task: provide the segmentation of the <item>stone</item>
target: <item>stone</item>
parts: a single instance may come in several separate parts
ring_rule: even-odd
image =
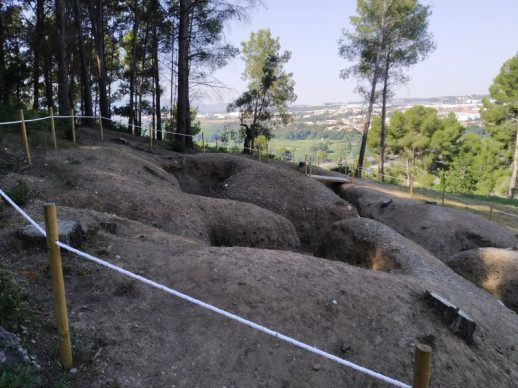
[[[77,248],[79,248],[86,237],[80,223],[76,221],[58,221],[58,227],[59,241],[67,245]],[[18,235],[23,241],[39,244],[46,246],[46,238],[32,225],[28,225],[18,231]],[[43,222],[38,225],[44,229],[45,229],[45,225]]]
[[[34,357],[30,356],[27,351],[27,350],[22,347],[22,342],[20,338],[16,335],[5,330],[4,328],[0,327],[0,364],[18,364],[25,365],[32,364],[39,368],[39,365],[35,361]]]
[[[110,139],[115,143],[124,145],[128,145],[129,141],[125,139],[120,137],[118,137]]]
[[[387,199],[383,201],[381,205],[381,208],[383,208],[388,206],[394,201],[391,199]]]
[[[428,305],[436,310],[441,316],[444,323],[449,326],[451,330],[465,340],[469,344],[473,344],[473,337],[476,327],[476,323],[464,312],[447,300],[439,295],[426,290],[424,298]]]

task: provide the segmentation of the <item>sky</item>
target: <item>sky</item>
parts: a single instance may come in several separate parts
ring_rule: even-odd
[[[518,0],[421,0],[422,4],[430,6],[432,11],[429,21],[429,30],[433,35],[437,48],[422,62],[408,69],[407,73],[410,77],[410,82],[395,89],[396,97],[407,98],[434,97],[458,95],[487,94],[489,87],[505,61],[518,54]],[[350,30],[349,17],[356,14],[356,0],[263,0],[264,6],[250,11],[248,22],[232,22],[224,29],[227,41],[240,48],[241,42],[249,40],[251,32],[270,27],[272,36],[280,38],[281,51],[289,50],[293,55],[285,67],[288,72],[292,72],[298,98],[295,104],[314,105],[330,102],[352,102],[362,100],[354,91],[358,81],[354,79],[342,80],[339,76],[340,70],[352,65],[338,55],[338,42],[344,28]],[[204,98],[202,103],[230,102],[246,90],[246,83],[240,79],[245,64],[240,57],[236,57],[224,68],[212,74],[230,89],[218,95]]]

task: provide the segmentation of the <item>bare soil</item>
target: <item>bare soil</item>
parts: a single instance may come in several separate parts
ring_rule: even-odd
[[[31,166],[24,166],[23,151],[5,138],[0,150],[0,188],[8,192],[20,178],[30,187],[34,197],[22,208],[37,221],[43,220],[43,202],[56,202],[60,220],[78,220],[88,235],[81,249],[113,264],[350,361],[411,384],[415,343],[423,342],[433,346],[431,387],[515,387],[518,380],[518,316],[481,288],[455,273],[442,262],[450,255],[472,247],[421,243],[388,223],[388,227],[359,219],[357,195],[347,194],[347,202],[325,185],[303,175],[297,166],[223,154],[178,154],[161,144],[150,150],[144,139],[107,131],[101,143],[95,130],[81,128],[77,146],[56,150],[34,149]],[[73,387],[383,387],[389,385],[286,343],[67,252],[62,252],[74,357],[74,371],[61,371],[56,361],[56,332],[45,247],[21,241],[16,232],[27,223],[10,205],[0,201],[0,265],[9,270],[23,288],[35,313],[22,337],[41,367],[45,387],[64,381]],[[423,299],[426,289],[442,295],[474,319],[477,324],[474,344],[470,345],[451,331]],[[393,213],[392,218],[418,217],[420,224],[416,229],[427,233],[422,242],[434,234],[429,229],[446,230],[453,225],[468,231],[477,227],[471,214],[460,211],[438,220],[425,212]],[[381,259],[379,267],[360,255],[368,249]],[[127,146],[110,140],[117,137],[127,138]],[[340,246],[339,234],[353,236]],[[494,228],[499,235],[502,229],[491,223],[482,228]],[[516,245],[508,234],[506,248]]]

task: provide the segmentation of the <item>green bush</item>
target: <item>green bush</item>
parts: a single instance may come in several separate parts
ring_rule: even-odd
[[[173,140],[171,143],[171,145],[172,149],[176,152],[181,152],[181,153],[185,152],[186,148],[185,143],[181,141],[177,140]]]
[[[0,374],[0,388],[30,388],[38,386],[41,386],[41,379],[38,375],[38,368],[33,365],[29,365],[25,367],[21,368],[16,365],[11,364],[9,365],[2,364],[0,367],[1,376]]]
[[[0,270],[0,326],[4,327],[6,330],[19,331],[20,327],[25,321],[25,317],[27,301],[27,297],[23,294],[18,286],[13,282],[11,277],[8,273],[1,269]]]
[[[29,201],[31,197],[31,193],[29,188],[25,182],[18,178],[16,185],[5,193],[19,206],[23,206]]]

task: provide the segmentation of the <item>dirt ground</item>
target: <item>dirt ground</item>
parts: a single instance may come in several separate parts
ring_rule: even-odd
[[[25,165],[22,149],[5,137],[0,149],[0,188],[8,192],[21,178],[34,194],[23,209],[38,222],[43,220],[42,204],[55,201],[59,219],[79,221],[88,236],[81,249],[96,257],[364,367],[411,384],[415,343],[422,342],[433,347],[430,387],[517,387],[518,375],[518,316],[488,293],[444,265],[444,258],[472,247],[429,248],[405,234],[368,222],[359,223],[358,201],[341,199],[339,186],[332,189],[301,174],[298,166],[224,154],[179,154],[162,145],[150,150],[146,141],[106,130],[104,143],[99,141],[97,131],[81,128],[77,146],[32,150],[32,166]],[[62,250],[69,319],[72,333],[74,370],[62,372],[56,361],[56,333],[45,246],[21,241],[16,232],[27,223],[10,205],[0,201],[0,265],[10,271],[24,290],[35,313],[21,337],[40,365],[45,387],[62,382],[74,387],[384,387],[390,385],[286,343]],[[442,295],[478,323],[471,346],[452,332],[422,298],[426,290]],[[369,249],[386,254],[403,269],[368,266],[361,260],[338,258],[362,254],[355,242],[369,240]],[[429,227],[448,231],[450,221],[419,213],[421,223],[431,222]],[[467,227],[478,221],[465,212],[454,213],[455,225]],[[337,250],[339,232],[352,236]],[[508,247],[514,246],[512,235],[507,236]],[[111,140],[126,137],[128,144]]]

